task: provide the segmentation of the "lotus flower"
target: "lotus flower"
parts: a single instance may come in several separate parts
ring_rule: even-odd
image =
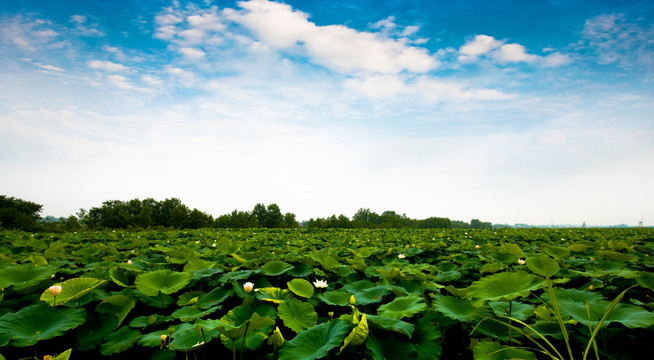
[[[406,256],[404,254],[400,253],[399,255],[398,253],[398,259],[404,259]]]
[[[250,293],[253,289],[254,288],[254,284],[251,282],[246,282],[245,284],[244,282],[243,288],[246,293]]]
[[[351,306],[355,305],[356,301],[354,295],[351,295],[349,302]]]
[[[132,260],[128,260],[127,263],[127,264],[132,265],[132,263],[133,265]]]
[[[59,285],[52,285],[54,286],[50,286],[48,290],[49,290],[50,294],[54,297],[55,297],[61,293],[62,289],[63,288]]]
[[[517,260],[518,264],[523,265],[527,264],[525,263],[527,262],[523,259],[519,259]]]
[[[313,282],[313,283],[316,288],[326,288],[328,285],[326,281],[324,280],[317,280]]]
[[[479,245],[475,245],[475,248],[478,249],[481,247]]]

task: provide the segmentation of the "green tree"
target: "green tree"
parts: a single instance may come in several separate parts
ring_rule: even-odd
[[[0,195],[0,226],[5,228],[18,229],[28,231],[32,231],[38,227],[37,222],[40,218],[40,213],[42,210],[42,205],[32,202],[13,197],[8,197],[4,195]]]

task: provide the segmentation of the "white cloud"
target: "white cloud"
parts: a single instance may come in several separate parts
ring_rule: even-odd
[[[13,45],[24,51],[35,51],[55,45],[54,40],[59,34],[48,27],[52,23],[41,19],[33,19],[24,17],[20,15],[15,16],[10,18],[0,17],[0,41],[4,43]]]
[[[635,22],[628,22],[625,16],[621,14],[605,14],[586,20],[582,34],[583,39],[580,45],[590,48],[594,53],[599,64],[616,64],[624,69],[643,68],[651,70],[654,65],[654,26],[644,27]]]
[[[507,44],[503,41],[498,40],[491,36],[481,34],[468,41],[459,48],[459,52],[458,61],[465,63],[477,62],[482,57],[492,59],[501,64],[523,62],[528,63],[539,64],[545,67],[555,67],[569,64],[571,60],[569,56],[557,52],[544,57],[539,55],[529,54],[523,45],[515,43],[511,43]],[[547,50],[552,52],[552,49]]]
[[[179,48],[179,52],[182,53],[185,57],[193,60],[197,60],[205,58],[205,54],[202,50],[194,48],[189,47]]]
[[[476,35],[475,38],[465,43],[459,50],[460,55],[458,60],[463,62],[476,60],[478,56],[483,55],[497,48],[503,43],[490,36],[481,34],[483,35]]]
[[[107,80],[112,83],[119,88],[127,90],[134,89],[134,86],[130,84],[130,83],[127,79],[127,78],[121,75],[107,75]]]
[[[340,25],[318,26],[308,20],[308,15],[300,11],[294,10],[288,5],[262,0],[253,0],[238,3],[245,10],[239,12],[231,10],[224,12],[229,19],[242,25],[252,31],[257,39],[272,47],[281,49],[298,48],[305,51],[312,62],[343,73],[360,72],[368,72],[390,74],[406,71],[421,73],[437,68],[438,61],[423,48],[407,46],[401,41],[384,37],[380,33],[364,32]],[[379,26],[388,27],[392,19],[387,19]]]
[[[87,23],[87,17],[84,15],[77,14],[71,16],[70,21],[71,23],[75,24],[75,31],[80,34],[84,36],[93,37],[104,37],[106,34],[100,28],[99,24],[95,23],[91,24]]]
[[[52,65],[46,64],[35,63],[33,64],[45,70],[52,71],[61,72],[65,71],[64,69]]]
[[[90,68],[107,71],[114,72],[119,72],[128,70],[129,68],[123,65],[111,62],[112,61],[91,60],[87,62],[87,64]]]

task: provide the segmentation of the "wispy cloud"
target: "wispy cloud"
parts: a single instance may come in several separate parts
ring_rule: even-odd
[[[12,17],[6,17],[0,18],[0,41],[6,44],[10,44],[17,47],[22,50],[27,51],[35,51],[39,49],[55,45],[55,41],[59,34],[51,28],[51,22],[43,19],[25,17],[21,15],[16,15]]]
[[[459,48],[459,53],[458,60],[464,63],[469,63],[478,61],[482,57],[490,59],[502,64],[511,63],[538,63],[547,67],[555,67],[569,64],[571,60],[569,56],[557,52],[544,56],[537,55],[528,53],[526,49],[523,45],[515,43],[506,43],[491,36],[482,34],[469,40]]]
[[[99,24],[95,23],[87,23],[87,16],[78,14],[76,15],[72,15],[69,21],[75,25],[75,31],[79,34],[83,36],[94,37],[102,37],[106,36],[105,32],[101,30]]]
[[[109,61],[93,60],[89,60],[87,63],[88,67],[95,69],[107,71],[112,72],[119,72],[128,70],[128,67],[120,64]]]
[[[624,14],[605,14],[586,20],[583,31],[583,39],[578,45],[582,47],[587,47],[592,50],[599,64],[614,64],[625,69],[643,69],[651,70],[654,65],[654,25],[640,24],[636,21],[630,22]]]

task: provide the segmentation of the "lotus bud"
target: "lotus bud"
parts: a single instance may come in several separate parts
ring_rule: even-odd
[[[592,291],[593,290],[595,289],[594,284],[591,284],[588,289]]]
[[[52,296],[55,297],[61,293],[62,289],[63,288],[59,285],[53,285],[48,288],[49,291]]]
[[[52,360],[52,356],[50,355],[44,355],[43,360]]]
[[[252,282],[246,282],[245,284],[244,282],[243,288],[246,293],[250,293],[253,289],[254,285]]]
[[[350,299],[349,301],[350,305],[354,306],[356,302],[354,295],[351,295]]]
[[[333,320],[334,313],[335,312],[332,311],[328,312],[328,314],[331,320],[332,318]]]
[[[477,249],[480,249],[480,246],[479,245],[475,245],[476,250]]]
[[[160,350],[166,347],[167,347],[166,339],[167,341],[167,335],[163,334],[160,336],[161,342]]]
[[[133,264],[132,260],[129,260],[128,259],[127,264],[132,265]]]
[[[269,345],[273,345],[276,349],[278,349],[283,345],[285,341],[278,327],[274,330],[274,332],[270,336],[268,339],[268,343]]]

